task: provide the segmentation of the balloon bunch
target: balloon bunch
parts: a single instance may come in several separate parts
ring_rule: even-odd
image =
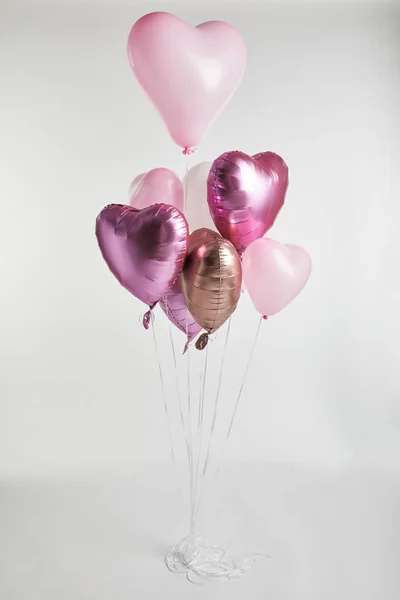
[[[150,307],[143,318],[144,327],[149,327],[152,310],[158,302],[170,321],[187,336],[186,347],[204,329],[196,344],[202,350],[207,344],[209,335],[217,330],[235,310],[241,294],[242,277],[255,307],[265,318],[279,312],[299,293],[310,275],[311,261],[305,250],[295,245],[284,245],[263,236],[272,226],[284,202],[288,183],[288,169],[282,158],[273,152],[263,152],[251,157],[237,150],[221,154],[211,165],[203,163],[187,172],[185,185],[188,191],[186,200],[181,180],[169,169],[159,168],[140,174],[131,182],[128,205],[110,204],[97,216],[96,233],[101,252],[112,273],[125,288]],[[190,154],[203,137],[211,124],[233,95],[243,76],[246,60],[245,44],[239,33],[227,23],[211,21],[192,27],[173,15],[160,12],[147,14],[135,23],[128,38],[128,56],[135,76],[160,113],[173,140],[182,147],[184,154]],[[196,223],[196,209],[192,201],[203,203],[200,223]]]

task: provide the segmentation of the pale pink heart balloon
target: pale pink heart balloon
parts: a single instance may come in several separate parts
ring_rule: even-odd
[[[258,312],[265,316],[270,316],[279,312],[284,308],[296,297],[306,284],[311,274],[311,259],[306,250],[296,245],[284,245],[269,238],[261,238],[250,244],[244,253],[242,259],[242,265],[244,281],[253,303]]]
[[[141,85],[157,108],[166,125],[173,140],[182,148],[191,148],[200,142],[211,124],[233,95],[242,78],[246,63],[246,47],[243,39],[233,27],[226,23],[218,21],[211,21],[192,27],[177,17],[165,12],[156,12],[145,15],[135,23],[131,30],[128,41],[128,55],[133,72]]]
[[[134,207],[140,210],[157,203],[162,203],[174,206],[179,210],[183,212],[184,198],[184,192],[182,182],[174,172],[166,168],[155,168],[146,173],[139,174],[132,182],[129,189],[129,204]]]

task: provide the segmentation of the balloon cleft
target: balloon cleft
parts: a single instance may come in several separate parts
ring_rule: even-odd
[[[197,350],[203,350],[207,346],[209,339],[209,333],[203,333],[198,339],[196,342],[195,346]]]

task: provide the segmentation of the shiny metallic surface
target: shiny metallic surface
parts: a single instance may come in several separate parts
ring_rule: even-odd
[[[161,299],[159,303],[163,311],[167,316],[171,323],[177,327],[181,331],[185,334],[187,334],[187,344],[184,349],[185,352],[189,343],[199,334],[202,328],[188,311],[182,291],[180,278],[178,278],[171,290]]]
[[[210,212],[216,227],[222,236],[230,240],[241,255],[251,242],[263,236],[272,226],[280,210],[283,205],[288,184],[288,168],[282,158],[273,152],[263,152],[252,157],[238,151],[232,151],[223,154],[215,160],[211,168],[208,179],[208,201]]]
[[[242,272],[240,257],[229,240],[224,239],[216,232],[205,228],[193,232],[189,238],[188,254],[181,277],[183,293],[189,310],[197,322],[209,333],[216,331],[229,317],[234,311],[241,294]]]
[[[113,204],[103,208],[96,221],[96,234],[101,252],[109,268],[121,285],[151,308],[171,289],[182,269],[187,251],[188,237],[188,227],[185,217],[176,207],[163,204],[155,204],[140,211],[130,206]]]

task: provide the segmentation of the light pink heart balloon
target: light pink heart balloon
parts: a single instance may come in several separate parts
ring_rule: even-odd
[[[245,284],[256,310],[267,317],[279,312],[284,308],[296,297],[306,284],[311,274],[311,259],[307,252],[299,246],[290,244],[284,245],[269,238],[261,238],[251,243],[243,254],[242,267]]]
[[[128,41],[128,55],[132,69],[139,82],[157,108],[166,125],[173,140],[181,147],[190,148],[196,145],[201,141],[211,124],[233,95],[242,78],[246,63],[246,47],[243,39],[233,27],[226,23],[218,21],[211,21],[192,27],[177,17],[165,12],[156,12],[145,15],[135,23],[131,30]]]
[[[162,203],[174,206],[183,212],[184,200],[184,192],[182,182],[174,172],[166,168],[155,168],[148,172],[138,175],[132,182],[129,189],[129,204],[134,207],[140,210],[157,203]]]

